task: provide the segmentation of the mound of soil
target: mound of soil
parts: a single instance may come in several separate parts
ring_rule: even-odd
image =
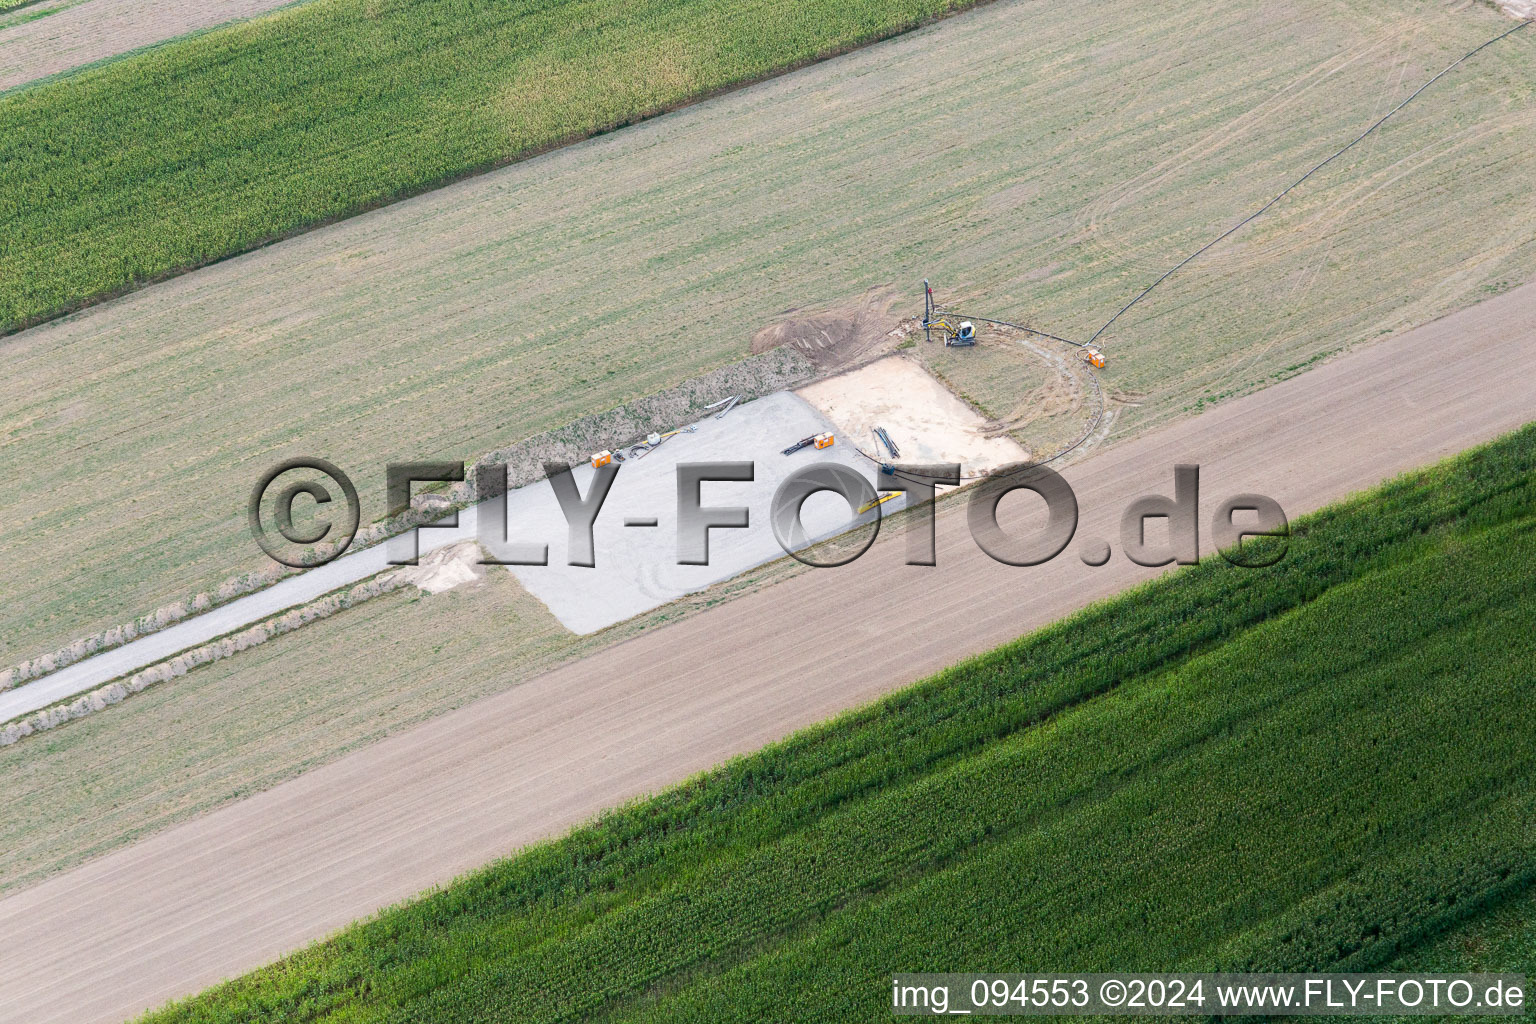
[[[889,311],[895,300],[895,290],[888,285],[872,289],[856,302],[822,311],[790,310],[782,319],[757,331],[752,338],[751,352],[758,354],[783,346],[791,346],[805,356],[822,372],[833,371],[867,361],[893,347],[898,339],[891,337],[898,321]]]
[[[424,592],[435,594],[483,579],[486,568],[479,562],[484,556],[477,542],[467,541],[436,549],[422,556],[417,565],[404,567],[394,572],[390,578],[413,584]]]

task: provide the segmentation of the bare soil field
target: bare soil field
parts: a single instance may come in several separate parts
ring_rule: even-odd
[[[247,491],[266,466],[287,455],[322,455],[353,474],[368,520],[381,514],[385,462],[471,457],[747,356],[755,334],[793,312],[858,308],[873,288],[894,285],[893,314],[916,312],[925,275],[957,304],[1077,336],[1094,329],[1137,286],[1264,198],[1506,19],[1486,7],[1299,0],[1284,5],[1172,3],[1154,19],[1123,5],[1004,4],[267,248],[4,340],[8,370],[0,392],[0,552],[8,567],[7,601],[0,603],[0,662],[14,663],[214,586],[263,562],[243,522]],[[1108,388],[1141,402],[1116,411],[1112,440],[1283,378],[1315,359],[1485,298],[1518,280],[1536,253],[1536,210],[1514,183],[1536,179],[1536,37],[1524,32],[1447,78],[1376,135],[1123,319],[1109,336]]]
[[[45,0],[0,17],[0,92],[190,33],[291,5],[296,0],[213,0],[207,3],[190,0]]]
[[[189,677],[134,706],[85,720],[45,741],[77,744],[75,757],[57,756],[43,773],[0,754],[23,784],[7,784],[7,832],[72,800],[83,820],[73,844],[122,842],[94,826],[96,801],[143,802],[111,824],[121,829],[147,808],[174,817],[177,798],[130,791],[137,766],[126,743],[120,760],[75,782],[85,764],[102,765],[132,719],[161,745],[212,743],[219,756],[171,757],[151,769],[227,773],[207,785],[185,778],[178,800],[208,806],[213,792],[236,783],[244,756],[281,759],[274,738],[258,739],[249,711],[266,686],[279,685],[313,752],[379,728],[400,707],[449,706],[471,693],[503,692],[0,900],[0,929],[11,941],[0,1001],[37,1021],[110,1021],[261,963],[371,911],[589,817],[891,690],[1161,572],[1137,567],[1121,556],[1092,569],[1075,556],[1096,537],[1116,538],[1119,515],[1136,495],[1168,492],[1175,461],[1201,464],[1202,516],[1224,496],[1257,490],[1294,516],[1523,424],[1536,415],[1536,286],[1528,286],[1255,394],[1103,451],[1067,470],[1083,513],[1077,537],[1061,558],[1026,570],[984,556],[966,534],[963,507],[952,502],[938,520],[938,566],[908,567],[900,538],[886,538],[845,569],[809,572],[661,629],[651,629],[518,686],[519,646],[548,619],[503,617],[518,601],[506,591],[477,605],[474,584],[408,605],[387,597]],[[188,711],[229,715],[243,742],[225,746]],[[32,872],[61,852],[36,828],[28,839]]]

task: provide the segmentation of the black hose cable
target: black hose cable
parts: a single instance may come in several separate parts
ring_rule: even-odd
[[[1034,328],[1012,322],[996,319],[944,310],[944,315],[951,316],[962,319],[976,320],[1000,326],[1008,327],[1027,333],[1079,347],[1084,347],[1083,343],[1078,342]]]
[[[1084,343],[1016,323],[946,310],[934,310],[938,315],[974,320],[1014,329],[1082,348],[1088,347],[1121,316],[1159,285],[1196,258],[1257,218],[1316,173],[1362,141],[1434,83],[1484,49],[1532,24],[1536,19],[1527,19],[1479,45],[1432,77],[1350,142],[1316,165],[1253,213],[1179,262],[1121,308]],[[1042,465],[1059,460],[1085,443],[1099,426],[1103,417],[1103,395],[1097,377],[1090,369],[1086,372],[1096,400],[1094,413],[1084,433],[1076,440],[1037,464]],[[871,455],[855,444],[854,449],[863,457],[879,466],[887,465],[880,459]],[[977,480],[979,476],[962,477],[962,482]],[[895,475],[910,480],[898,470]]]
[[[1404,100],[1350,142],[1307,172],[1255,212],[1175,265],[1124,306],[1090,337],[1088,345],[1094,341],[1121,316],[1164,281],[1193,260],[1258,217],[1317,172],[1363,140],[1435,82],[1485,48],[1530,25],[1535,19],[1528,19],[1476,47],[1424,83]]]

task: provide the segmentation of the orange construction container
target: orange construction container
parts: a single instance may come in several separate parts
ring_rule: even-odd
[[[834,436],[832,432],[825,432],[815,436],[814,440],[814,444],[817,449],[827,448],[833,445],[834,441]]]
[[[601,468],[608,465],[612,462],[612,451],[605,450],[592,455],[591,462],[594,468]]]
[[[1082,356],[1085,361],[1098,368],[1104,368],[1105,364],[1105,358],[1101,351],[1094,347],[1090,346],[1085,348]]]

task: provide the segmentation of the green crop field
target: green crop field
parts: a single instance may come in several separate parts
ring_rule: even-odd
[[[1482,913],[1437,938],[1405,952],[1390,964],[1390,969],[1408,971],[1460,971],[1496,973],[1508,965],[1530,973],[1536,963],[1536,888],[1530,888],[1525,894]]]
[[[1361,969],[1421,961],[1450,936],[1486,930],[1517,960],[1483,967],[1530,971],[1529,945],[1496,908],[1523,906],[1536,880],[1536,752],[1528,667],[1536,661],[1536,606],[1528,600],[1529,566],[1536,557],[1536,426],[1297,523],[1287,557],[1271,570],[1245,571],[1212,561],[1103,604],[888,698],[504,861],[257,972],[154,1015],[153,1021],[497,1021],[515,1007],[519,1020],[884,1020],[893,970]]]
[[[245,499],[262,470],[288,455],[322,455],[354,475],[368,521],[382,514],[385,463],[474,457],[745,358],[754,332],[791,309],[838,309],[894,282],[900,315],[918,311],[923,277],[965,306],[1082,337],[1144,284],[1508,20],[1488,9],[1408,2],[1172,3],[1149,19],[1135,5],[1011,2],[984,7],[805,70],[322,228],[4,339],[7,372],[0,382],[0,554],[8,567],[8,600],[0,604],[0,663],[12,664],[190,597],[267,563],[247,534]],[[302,220],[396,194],[369,174],[438,175],[548,124],[574,73],[594,124],[614,94],[646,106],[660,57],[624,62],[659,34],[710,69],[756,67],[773,33],[753,21],[752,46],[732,49],[737,20],[700,16],[721,6],[600,4],[540,8],[506,22],[555,50],[510,50],[487,8],[320,1],[0,98],[0,285],[42,310],[107,266],[126,275],[227,251],[226,241],[278,231],[275,209]],[[1327,355],[1451,311],[1525,280],[1536,256],[1536,209],[1512,183],[1536,180],[1536,32],[1482,52],[1371,138],[1118,322],[1108,338],[1114,440],[1272,382]],[[993,417],[1024,420],[1041,379],[1032,367],[980,359],[945,372]],[[732,4],[790,18],[807,54],[833,25],[852,40],[923,5]],[[615,16],[597,59],[574,14]],[[637,69],[613,95],[586,85],[618,65]]]

